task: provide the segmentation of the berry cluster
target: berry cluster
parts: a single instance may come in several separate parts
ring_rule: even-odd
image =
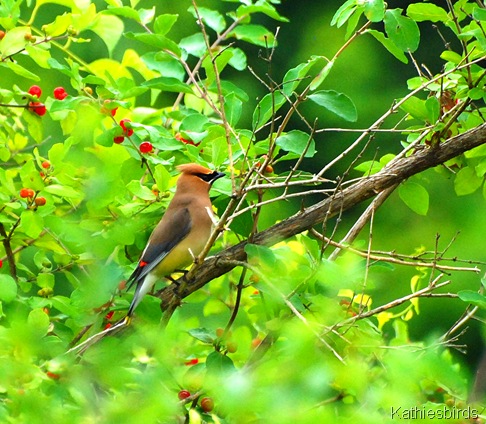
[[[212,398],[208,397],[203,397],[200,401],[200,406],[203,412],[209,413],[210,412],[214,409],[214,401]],[[191,397],[191,393],[187,390],[180,390],[178,393],[178,398],[182,401],[183,401]]]
[[[134,131],[131,125],[131,121],[127,118],[120,120],[119,124],[122,130],[122,134],[118,136],[115,136],[113,140],[115,144],[122,144],[126,137],[129,137],[133,135]],[[145,141],[140,144],[139,149],[141,153],[145,154],[153,152],[154,149],[152,143],[148,141]],[[105,106],[102,112],[106,113],[110,112],[112,116],[114,116],[117,108],[109,110]]]
[[[20,197],[29,200],[29,202],[33,202],[36,206],[44,206],[47,202],[46,198],[41,196],[36,196],[36,194],[34,190],[30,188],[22,188],[19,193]]]
[[[46,107],[44,103],[38,101],[42,94],[42,89],[37,85],[33,85],[29,88],[28,92],[33,98],[37,98],[37,100],[32,100],[29,102],[28,109],[39,116],[45,115],[46,111]],[[68,95],[63,87],[56,87],[53,92],[54,97],[58,100],[64,100]]]

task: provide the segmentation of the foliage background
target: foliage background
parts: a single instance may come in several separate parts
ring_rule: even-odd
[[[338,364],[330,351],[316,348],[315,335],[295,322],[277,325],[283,332],[266,360],[252,373],[246,373],[245,365],[252,352],[252,341],[273,332],[272,319],[264,323],[253,300],[255,290],[268,291],[278,319],[285,320],[284,308],[273,298],[271,286],[244,289],[245,307],[257,309],[240,314],[230,341],[238,341],[238,351],[227,355],[228,340],[218,340],[215,330],[226,326],[233,294],[229,291],[228,280],[236,284],[237,272],[190,297],[185,305],[175,313],[162,336],[157,324],[160,311],[157,300],[149,298],[140,308],[136,327],[87,351],[80,362],[63,354],[69,342],[84,325],[102,328],[109,308],[121,317],[132,295],[117,296],[114,304],[100,310],[130,269],[167,200],[163,198],[145,211],[140,221],[118,215],[112,222],[104,207],[111,201],[139,208],[143,201],[130,205],[130,197],[142,194],[127,191],[128,178],[138,173],[141,165],[135,152],[120,146],[90,148],[100,119],[87,108],[76,109],[78,121],[73,131],[76,148],[67,161],[52,145],[67,140],[57,120],[45,115],[41,123],[46,141],[38,146],[37,169],[42,157],[54,164],[52,177],[76,189],[70,178],[83,182],[76,188],[84,194],[47,192],[48,206],[40,213],[54,237],[59,233],[72,257],[64,258],[65,252],[50,252],[40,243],[22,251],[18,257],[21,280],[16,301],[3,292],[2,364],[2,418],[7,422],[46,422],[36,411],[44,410],[54,422],[139,422],[129,405],[136,404],[144,422],[169,422],[173,417],[198,411],[177,405],[179,388],[216,398],[216,415],[202,414],[205,420],[236,422],[278,422],[353,419],[363,422],[382,421],[389,405],[431,401],[466,400],[472,373],[482,351],[480,325],[473,320],[460,342],[468,346],[467,355],[458,354],[454,349],[441,352],[439,357],[425,349],[417,363],[417,351],[405,349],[385,355],[376,347],[394,340],[410,347],[427,345],[450,328],[465,308],[460,299],[420,299],[420,311],[407,326],[391,321],[378,336],[366,322],[348,334],[356,351],[355,357],[335,339],[336,349],[350,355],[346,368]],[[434,250],[436,234],[440,234],[441,249],[460,231],[447,256],[486,262],[484,198],[479,190],[468,196],[454,196],[454,179],[449,175],[431,170],[416,178],[430,193],[430,207],[426,217],[412,213],[395,192],[374,216],[373,247],[379,250],[413,253],[418,248]],[[408,93],[406,79],[416,75],[413,65],[400,63],[370,36],[361,36],[342,54],[325,85],[352,98],[360,114],[353,128],[368,128],[395,100]],[[252,18],[272,31],[279,25],[279,44],[272,61],[272,77],[280,82],[287,71],[315,54],[330,57],[342,46],[346,28],[329,27],[330,21],[341,2],[285,2],[277,8],[291,23],[279,23],[260,13]],[[410,293],[409,282],[418,271],[410,266],[373,272],[373,284],[367,292],[377,305]],[[362,272],[363,263],[347,255],[335,272],[331,290],[320,287],[311,295],[325,293],[330,296],[318,304],[320,322],[332,326],[330,316],[344,313],[334,295],[338,285]],[[356,138],[354,133],[334,132],[316,134],[317,156],[304,159],[303,168],[315,172]],[[178,13],[180,18],[169,34],[176,41],[199,31],[186,1],[156,3],[157,14]],[[227,79],[234,79],[250,95],[238,126],[250,129],[253,109],[266,90],[252,75],[227,68]],[[428,22],[420,23],[422,42],[416,59],[437,74],[444,63],[436,58],[442,42]],[[19,57],[17,61],[38,76],[45,94],[61,84],[74,96],[71,79],[59,72],[34,65],[28,57]],[[95,32],[81,33],[92,42],[71,45],[70,50],[88,63],[110,56],[107,47]],[[195,152],[177,149],[158,156],[167,171],[157,178],[162,192],[170,191],[176,179],[168,160],[187,161]],[[401,149],[394,134],[377,134],[362,160],[371,160],[377,151],[398,153]],[[260,223],[262,229],[300,209],[300,201],[263,211]],[[43,4],[34,22],[38,29],[69,9],[60,2]],[[153,49],[122,36],[110,54],[118,62],[130,47],[141,55]],[[15,85],[25,92],[33,82],[1,67],[1,89],[10,90]],[[268,71],[259,46],[245,45],[248,62],[261,77]],[[342,127],[343,121],[330,113],[305,105],[303,111],[328,127]],[[454,291],[478,288],[478,275],[461,273],[454,275]],[[345,213],[335,237],[339,240],[364,209],[365,205]],[[24,140],[9,149],[17,155],[32,155],[32,133]],[[178,93],[164,93],[155,104],[155,108],[170,107]],[[227,11],[235,9],[232,2],[206,1],[204,7]],[[218,211],[227,203],[228,186],[216,186]],[[252,273],[262,278],[276,271],[263,261]],[[284,259],[299,262],[300,249],[294,245],[282,254]],[[15,181],[15,192],[25,184],[31,171],[24,167]],[[42,2],[21,2],[21,16],[27,21],[34,5]],[[140,116],[121,106],[116,119],[129,115],[135,123]],[[325,177],[334,178],[347,168],[345,161]],[[372,359],[385,363],[390,375],[383,376]],[[12,201],[12,192],[3,179],[2,190],[8,189],[1,202]],[[140,30],[137,24],[126,19],[124,32]],[[137,98],[137,106],[150,103],[148,91]],[[324,401],[338,404],[338,412],[318,405]],[[277,174],[288,170],[288,162],[274,165]],[[20,235],[19,246],[35,233],[35,229]],[[301,121],[294,117],[288,128],[303,129]],[[369,235],[365,231],[356,244],[365,247]],[[136,8],[152,8],[152,1],[140,1]],[[61,61],[65,53],[51,48],[53,57]],[[216,249],[233,242],[227,235]],[[55,276],[55,285],[49,277],[38,278],[38,273]],[[214,373],[203,378],[206,364]],[[156,199],[144,190],[148,204]],[[40,121],[33,121],[29,130],[34,132]],[[320,196],[305,198],[309,206]],[[42,308],[49,308],[52,314],[46,318]],[[10,157],[3,170],[14,166]],[[7,275],[4,252],[2,274]],[[197,357],[198,365],[184,365]],[[447,395],[435,394],[438,385]],[[43,289],[53,289],[46,295],[37,293]],[[144,79],[134,73],[137,85]],[[134,160],[125,163],[128,151]],[[94,2],[100,10],[106,3]],[[233,372],[233,362],[241,372]],[[69,208],[75,212],[62,216]],[[11,217],[1,218],[6,225]]]

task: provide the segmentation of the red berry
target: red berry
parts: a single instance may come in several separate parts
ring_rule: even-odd
[[[192,359],[186,362],[185,365],[195,365],[199,363],[197,362],[199,362],[197,358],[193,358],[195,359]]]
[[[140,145],[140,152],[143,153],[149,153],[153,151],[153,145],[149,142],[142,142]]]
[[[46,375],[50,378],[56,380],[57,380],[61,377],[60,376],[59,374],[48,371],[47,370]]]
[[[3,264],[3,262],[0,258],[0,268],[2,268]]]
[[[114,312],[115,311],[111,311],[107,313],[105,317],[106,320],[111,320],[112,316],[113,318]]]
[[[213,410],[214,408],[214,402],[212,398],[206,397],[201,400],[201,408],[202,408],[204,412],[209,412]]]
[[[42,90],[39,86],[35,85],[34,85],[30,87],[28,91],[31,95],[36,97],[39,98],[40,98],[41,94],[42,94]]]
[[[30,198],[34,197],[35,193],[34,190],[33,190],[29,188],[22,188],[20,191],[20,197],[23,198]]]
[[[181,400],[185,399],[191,396],[190,392],[186,390],[180,390],[178,394],[178,398]]]
[[[59,100],[64,100],[68,95],[64,88],[62,87],[56,87],[53,92],[55,98]]]
[[[44,206],[46,203],[46,198],[44,197],[36,197],[34,201],[37,206]]]
[[[42,168],[46,169],[50,168],[51,165],[49,161],[43,161],[42,164],[41,163]]]
[[[117,136],[115,137],[114,138],[114,143],[119,144],[123,143],[125,137],[123,136]]]
[[[104,104],[101,108],[101,112],[104,114],[110,114],[114,117],[118,108],[119,107],[111,108],[107,107],[111,102],[111,100],[107,100],[109,99],[105,100],[104,99]]]
[[[273,167],[271,165],[267,165],[264,171],[264,174],[272,174],[274,171]]]
[[[125,135],[128,136],[129,136],[133,135],[133,131],[134,132],[132,128],[127,128],[126,123],[132,122],[128,119],[122,119],[120,122],[120,126],[121,126],[123,130]]]
[[[253,339],[251,343],[251,347],[254,349],[256,349],[262,342],[262,340],[261,339],[257,337],[258,338]]]
[[[111,323],[107,323],[104,328],[106,330],[112,327],[112,324]]]
[[[40,102],[30,102],[29,105],[29,110],[35,113],[39,116],[41,116],[45,115],[46,111],[46,108],[44,104]]]
[[[0,31],[0,41],[4,38],[6,34],[5,31],[1,30]]]

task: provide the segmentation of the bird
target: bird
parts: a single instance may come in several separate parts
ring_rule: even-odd
[[[209,195],[209,190],[214,182],[225,175],[221,172],[213,171],[199,164],[190,163],[177,166],[181,174],[177,182],[175,193],[161,220],[151,234],[135,269],[126,282],[129,289],[134,283],[136,286],[134,296],[129,308],[126,318],[130,319],[142,299],[152,288],[156,281],[165,277],[169,278],[174,271],[183,269],[192,263],[197,256],[201,253],[210,237],[214,221],[211,201]]]

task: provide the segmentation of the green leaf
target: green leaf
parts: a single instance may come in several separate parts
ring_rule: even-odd
[[[264,96],[255,109],[253,115],[253,129],[256,130],[258,129],[269,121],[283,105],[286,101],[285,97],[279,92],[273,92],[275,93],[270,93]]]
[[[55,279],[54,274],[50,273],[41,273],[37,275],[37,277],[36,282],[39,287],[44,288],[53,288],[55,283]]]
[[[205,127],[209,122],[209,118],[202,114],[196,113],[192,113],[186,116],[181,122],[179,129],[180,131],[195,132],[200,132],[204,131]]]
[[[379,31],[369,29],[364,32],[371,34],[377,41],[378,41],[394,56],[399,60],[404,63],[408,63],[408,60],[401,49],[398,48],[394,42],[390,39],[385,37],[385,35]]]
[[[354,167],[354,169],[358,171],[363,173],[366,176],[375,174],[380,171],[383,167],[385,165],[375,160],[373,161],[366,161]]]
[[[141,23],[146,26],[147,25],[151,23],[156,13],[156,8],[155,6],[151,7],[153,8],[147,9],[142,8],[138,9],[138,15],[139,13]]]
[[[50,323],[49,316],[44,312],[42,308],[36,308],[31,311],[28,316],[27,321],[28,326],[38,334],[42,336],[46,334],[49,328]]]
[[[124,25],[120,18],[116,16],[106,15],[99,14],[96,19],[94,25],[89,28],[98,35],[103,41],[107,47],[110,55],[111,56],[115,47],[122,35],[124,31]]]
[[[276,140],[276,144],[286,151],[298,154],[299,156],[303,154],[305,149],[307,148],[304,157],[313,157],[316,153],[314,140],[306,133],[299,130],[293,130],[289,132],[280,136]]]
[[[428,98],[425,102],[425,106],[427,110],[428,114],[428,121],[431,123],[435,123],[439,119],[440,113],[440,104],[438,99],[434,96]]]
[[[367,19],[372,22],[379,22],[383,20],[385,13],[386,6],[384,0],[368,0],[365,4],[364,9],[364,13]]]
[[[210,85],[215,81],[216,77],[214,68],[216,67],[218,74],[221,74],[222,70],[226,67],[233,55],[232,50],[226,49],[218,54],[214,60],[209,56],[206,57],[203,62],[203,66],[206,72],[207,80],[207,84]]]
[[[406,14],[412,19],[417,22],[427,21],[438,22],[436,21],[449,22],[449,17],[446,11],[442,8],[434,4],[428,3],[415,3],[408,6]]]
[[[24,27],[19,26],[11,29],[5,32],[5,36],[0,42],[0,57],[3,58],[14,54],[22,50],[26,45],[25,35],[28,33],[30,34],[30,28]]]
[[[234,37],[237,39],[245,41],[258,46],[265,47],[273,47],[275,42],[274,34],[261,25],[247,24],[236,27],[229,35]]]
[[[187,53],[197,57],[202,57],[205,53],[207,49],[203,34],[197,32],[196,34],[186,37],[181,40],[179,44],[180,48],[187,52]]]
[[[42,29],[43,32],[50,37],[57,37],[65,34],[69,26],[72,25],[72,15],[66,13],[57,16],[54,22],[48,24],[43,26]]]
[[[45,191],[47,192],[61,197],[77,199],[81,199],[84,195],[79,191],[78,191],[71,187],[63,185],[57,184],[52,184],[45,187]]]
[[[269,265],[275,265],[276,261],[275,255],[269,247],[251,244],[247,244],[245,247],[245,251],[249,258],[249,262],[252,264],[256,262],[252,259],[256,259],[257,265],[261,261]]]
[[[334,65],[334,61],[329,61],[314,79],[311,83],[310,86],[310,90],[313,91],[320,87],[320,86],[327,77],[329,74]]]
[[[289,20],[278,13],[274,6],[268,3],[249,5],[243,5],[239,7],[236,11],[236,16],[239,18],[245,17],[246,15],[250,15],[254,13],[262,13],[270,17],[275,20],[282,22],[288,22]]]
[[[226,96],[225,95],[224,108],[226,118],[232,127],[235,127],[239,120],[241,116],[243,103],[236,95],[235,93],[231,93],[230,95]]]
[[[25,210],[21,215],[21,229],[29,238],[35,239],[39,236],[43,229],[44,224],[42,216],[40,214],[36,213],[32,210]]]
[[[14,279],[8,274],[0,273],[0,301],[7,303],[9,303],[15,299],[17,294],[17,285]]]
[[[136,196],[141,199],[144,200],[152,201],[156,199],[156,197],[154,193],[147,187],[141,184],[140,180],[131,180],[126,186],[126,187],[128,191]]]
[[[424,122],[428,122],[429,118],[429,110],[427,109],[426,102],[416,97],[412,96],[400,105],[400,109],[401,109],[408,113],[414,118]]]
[[[26,45],[26,50],[29,55],[36,64],[45,69],[49,69],[50,67],[48,61],[51,57],[50,52],[47,50],[41,47],[32,45],[28,45],[27,47]]]
[[[473,15],[474,19],[481,21],[486,21],[486,9],[478,7],[477,7],[473,9]]]
[[[203,7],[198,7],[196,14],[194,7],[192,5],[188,10],[197,20],[198,15],[206,25],[214,30],[215,32],[220,33],[225,29],[226,25],[225,19],[222,14],[217,11],[213,10]]]
[[[302,63],[295,67],[289,70],[285,75],[283,79],[283,91],[286,96],[291,96],[301,82],[303,78],[305,78],[309,71],[314,65],[317,61],[322,58],[318,56],[311,57],[311,59],[304,63]]]
[[[163,165],[160,164],[155,167],[154,171],[154,175],[155,181],[160,192],[164,192],[168,189],[169,185],[169,182],[171,178],[171,175]]]
[[[148,69],[158,72],[165,77],[169,77],[176,78],[181,81],[185,78],[185,72],[183,67],[177,59],[167,53],[163,52],[149,52],[141,57],[141,59]]]
[[[427,191],[424,187],[419,184],[407,181],[399,186],[399,195],[402,200],[411,210],[420,215],[426,215],[428,211],[429,205],[429,195]]]
[[[195,338],[196,339],[204,343],[211,344],[213,343],[214,339],[212,332],[205,328],[196,328],[188,330],[188,334]]]
[[[157,78],[151,79],[142,83],[141,86],[153,89],[158,89],[162,91],[177,92],[190,93],[192,95],[193,91],[191,87],[185,83],[175,78],[171,77],[159,77]]]
[[[154,47],[160,50],[167,50],[172,52],[178,56],[180,56],[181,52],[177,44],[170,39],[162,35],[158,34],[136,33],[130,32],[125,33],[125,37],[139,41],[152,47]]]
[[[236,370],[233,361],[226,355],[224,355],[217,351],[213,351],[207,356],[206,361],[206,366],[209,373],[216,374],[222,374]]]
[[[470,167],[465,167],[458,171],[455,177],[454,182],[454,187],[456,194],[460,196],[474,193],[478,189],[480,188],[483,182],[483,178],[478,177],[474,169]]]
[[[221,137],[217,137],[210,140],[209,141],[211,148],[211,162],[216,166],[221,166],[228,158],[228,147],[226,139],[224,135],[219,136]]]
[[[231,66],[235,69],[241,71],[245,70],[247,67],[247,58],[245,53],[242,49],[236,48],[230,48],[227,50],[231,51],[232,55],[228,63]]]
[[[483,144],[479,146],[464,153],[464,156],[467,158],[475,158],[475,157],[479,158],[486,157],[486,144]]]
[[[355,11],[357,7],[356,4],[356,0],[348,0],[337,10],[333,17],[331,21],[331,26],[335,25],[339,28],[346,23],[346,22],[351,16]]]
[[[16,74],[22,77],[35,81],[40,81],[40,80],[39,76],[31,72],[22,66],[15,62],[8,61],[6,62],[0,62],[0,66],[4,66],[8,68]]]
[[[457,294],[460,299],[465,302],[468,303],[472,304],[481,308],[482,309],[486,309],[486,297],[483,295],[477,292],[470,290],[462,290],[457,293]]]
[[[175,14],[162,14],[164,15],[159,15],[156,19],[154,23],[154,30],[156,34],[162,35],[166,35],[171,29],[177,20],[179,15]]]
[[[323,90],[307,96],[312,101],[348,121],[355,122],[357,119],[357,111],[353,101],[349,97],[342,93],[337,92],[333,90]]]
[[[451,62],[456,65],[462,62],[463,59],[461,55],[455,52],[449,50],[445,50],[445,51],[441,53],[440,58],[446,61]]]
[[[409,51],[412,52],[416,51],[419,45],[420,39],[420,32],[417,24],[414,20],[402,15],[402,9],[390,9],[386,11],[384,20],[385,26],[385,30],[389,38],[393,41],[396,46],[405,52]]]
[[[139,14],[134,8],[126,6],[120,7],[107,6],[109,7],[107,8],[109,9],[101,11],[101,14],[108,15],[115,15],[135,20],[136,22],[140,22],[140,18]]]

